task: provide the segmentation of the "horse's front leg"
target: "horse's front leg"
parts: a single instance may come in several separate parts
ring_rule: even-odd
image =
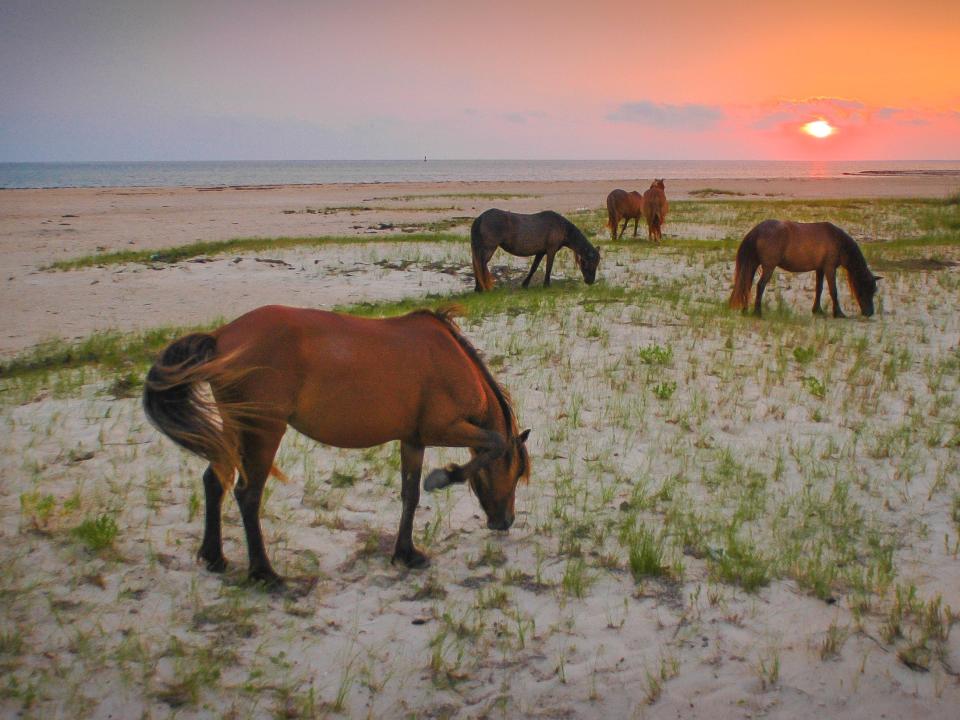
[[[426,555],[416,548],[413,542],[412,535],[414,516],[419,502],[420,492],[420,482],[424,452],[424,447],[401,442],[401,473],[402,481],[401,496],[403,505],[401,519],[394,552],[391,562],[399,560],[411,568],[421,568],[429,565],[429,560]]]
[[[478,470],[505,453],[508,448],[506,439],[498,432],[480,427],[466,420],[462,420],[453,424],[430,441],[431,445],[447,447],[466,447],[472,449],[475,453],[474,457],[463,466],[452,464],[443,469],[435,469],[429,474],[424,482],[424,489],[432,491],[450,484],[464,483],[470,480]]]
[[[634,220],[634,224],[633,237],[636,238],[638,233],[638,225],[639,217],[635,217]]]
[[[836,279],[836,267],[826,272],[827,282],[833,306],[833,318],[841,318],[846,317],[841,308],[839,303]]]
[[[824,277],[824,271],[819,268],[816,272],[816,281],[815,296],[812,313],[822,315],[824,312],[821,306],[821,300]]]
[[[554,259],[556,251],[547,251],[547,258],[545,270],[544,287],[549,287]]]
[[[530,270],[526,277],[522,283],[522,288],[527,288],[540,263],[543,258],[545,253],[541,252],[536,254],[534,259]]]
[[[212,572],[224,572],[227,566],[227,562],[223,554],[221,524],[222,500],[225,493],[223,484],[211,464],[204,473],[203,478],[205,497],[205,527],[202,543],[198,553],[198,559],[204,561],[207,569]],[[231,468],[229,480],[234,474]]]

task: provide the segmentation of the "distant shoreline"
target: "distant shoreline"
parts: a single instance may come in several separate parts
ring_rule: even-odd
[[[960,178],[960,161],[744,161],[484,160],[387,161],[187,162],[177,161],[141,162],[0,163],[0,189],[151,188],[239,189],[294,186],[367,185],[374,186],[394,183],[603,181],[637,183],[654,179],[711,181],[732,180],[802,180],[865,176],[926,175]]]

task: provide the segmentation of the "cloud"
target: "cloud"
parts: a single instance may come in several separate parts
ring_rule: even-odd
[[[888,119],[900,113],[904,112],[901,108],[888,107],[884,107],[877,110],[875,114],[877,118],[884,119]]]
[[[790,124],[801,124],[807,122],[812,118],[822,118],[834,125],[846,127],[862,127],[888,121],[895,122],[900,125],[923,125],[928,121],[922,117],[923,113],[903,108],[887,106],[870,106],[860,101],[845,98],[816,97],[798,100],[782,100],[771,106],[760,106],[747,111],[755,117],[750,124],[751,129],[767,130]]]
[[[517,124],[527,124],[528,121],[532,120],[543,119],[547,117],[546,113],[539,111],[526,111],[524,112],[509,112],[504,114],[503,117],[509,122]]]
[[[695,131],[709,130],[717,125],[725,116],[724,112],[720,107],[696,104],[675,105],[655,103],[644,99],[644,101],[623,103],[613,112],[607,115],[607,121],[634,123],[661,128]]]

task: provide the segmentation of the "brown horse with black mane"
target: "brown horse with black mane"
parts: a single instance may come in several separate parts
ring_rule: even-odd
[[[527,288],[542,258],[547,257],[544,281],[545,288],[550,285],[551,274],[555,255],[562,248],[567,247],[572,250],[585,282],[591,285],[595,280],[596,272],[600,259],[600,253],[574,224],[556,212],[545,211],[534,214],[520,214],[497,209],[489,209],[476,218],[471,227],[471,239],[472,259],[475,278],[475,290],[479,292],[493,288],[493,278],[487,265],[497,248],[501,247],[513,255],[524,257],[534,256],[533,264],[521,286]]]
[[[473,458],[464,465],[433,470],[423,483],[427,491],[466,481],[480,501],[490,529],[505,530],[513,524],[515,491],[519,480],[529,477],[530,465],[525,443],[529,430],[520,433],[509,399],[490,373],[477,352],[452,321],[450,312],[420,311],[390,319],[367,319],[316,310],[266,305],[208,334],[191,334],[169,345],[148,373],[144,397],[145,414],[157,428],[181,446],[209,461],[203,477],[206,505],[205,531],[198,555],[212,572],[226,569],[221,536],[221,506],[224,493],[234,487],[247,538],[250,578],[276,587],[283,584],[266,556],[259,518],[262,493],[268,474],[283,475],[272,463],[287,426],[322,443],[343,448],[363,448],[400,440],[402,513],[393,558],[415,568],[428,564],[428,559],[412,542],[413,519],[419,500],[425,446],[468,447]],[[201,390],[209,383],[212,398]]]
[[[669,206],[666,196],[664,179],[655,179],[648,190],[643,193],[643,211],[648,227],[648,237],[650,241],[660,243],[662,239],[662,226],[665,221]]]
[[[611,232],[611,240],[617,240],[621,238],[631,218],[634,220],[634,226],[633,237],[637,237],[638,220],[643,217],[644,198],[641,193],[634,191],[628,192],[621,189],[615,189],[609,193],[607,199],[608,221],[607,226]],[[621,218],[624,226],[617,232]]]
[[[872,274],[858,245],[846,232],[829,222],[805,223],[771,220],[761,222],[748,232],[737,251],[733,288],[729,302],[731,309],[747,309],[756,268],[761,267],[761,275],[757,284],[755,311],[760,316],[764,289],[778,266],[792,273],[816,271],[816,285],[813,313],[823,314],[820,302],[824,277],[826,277],[833,306],[833,317],[845,317],[839,305],[836,281],[836,269],[842,266],[847,272],[848,283],[865,317],[873,316],[874,310],[873,300],[880,277]]]

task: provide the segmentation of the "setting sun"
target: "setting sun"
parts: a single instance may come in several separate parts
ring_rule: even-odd
[[[830,136],[835,132],[835,128],[829,124],[826,120],[821,119],[819,120],[809,122],[802,126],[802,131],[814,137],[822,139]]]

